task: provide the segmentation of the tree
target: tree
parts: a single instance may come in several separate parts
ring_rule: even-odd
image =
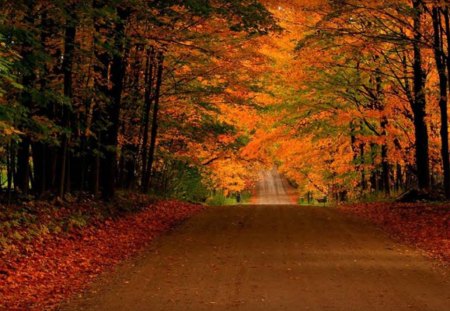
[[[191,129],[166,122],[175,114],[164,109],[167,101],[190,103],[192,108],[201,106],[210,99],[220,97],[228,80],[219,81],[214,76],[230,70],[226,54],[220,41],[236,52],[247,41],[277,29],[273,15],[258,1],[248,0],[222,1],[121,1],[97,0],[90,3],[82,3],[78,1],[54,2],[30,1],[6,1],[0,10],[3,16],[14,17],[4,21],[1,32],[12,55],[21,56],[11,60],[9,77],[17,76],[24,89],[9,92],[4,107],[17,103],[16,112],[5,128],[17,140],[1,142],[7,145],[8,152],[1,154],[1,160],[8,165],[9,184],[22,193],[45,197],[58,196],[63,199],[66,193],[89,191],[101,195],[106,200],[112,199],[118,184],[149,190],[153,176],[158,176],[165,160],[162,156],[166,137],[161,137],[158,128],[161,123],[165,131],[180,130],[185,134],[187,144],[202,139],[191,134]],[[201,119],[207,115],[216,122],[221,113],[212,103],[208,111],[192,112],[194,117]],[[181,162],[200,163],[197,157],[184,158],[180,155]],[[216,86],[204,86],[198,81],[202,77]],[[179,68],[188,67],[188,62],[194,70],[184,73]],[[205,94],[205,102],[196,100]],[[210,118],[203,121],[209,125]],[[212,38],[219,39],[216,44]]]

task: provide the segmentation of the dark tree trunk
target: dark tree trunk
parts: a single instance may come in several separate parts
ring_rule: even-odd
[[[360,184],[361,190],[363,193],[366,189],[367,191],[367,185],[365,169],[364,164],[365,166],[365,145],[364,143],[360,143],[359,146],[360,152],[359,157],[360,155],[360,163],[361,179]]]
[[[111,101],[106,109],[109,123],[105,132],[104,142],[105,148],[105,152],[102,165],[102,199],[109,200],[114,197],[115,191],[115,185],[117,174],[117,159],[118,137],[120,125],[121,99],[122,95],[125,72],[126,47],[125,42],[125,27],[126,21],[130,13],[127,9],[117,8],[119,18],[115,25],[114,34],[115,32],[114,44],[115,52],[113,56],[111,67],[111,80],[112,84],[111,93]]]
[[[446,59],[444,52],[444,37],[441,25],[441,11],[437,8],[433,8],[433,18],[434,40],[435,57],[439,75],[439,87],[440,93],[439,106],[441,113],[441,148],[442,164],[444,175],[444,189],[446,198],[450,200],[450,160],[448,150],[449,150],[448,135],[448,112],[447,108],[448,94],[447,87],[449,86],[448,79],[450,75],[450,60],[448,56]],[[448,8],[445,8],[443,12],[445,23],[445,28],[447,35],[447,49],[450,48],[450,25]]]
[[[425,85],[426,75],[423,69],[422,62],[422,53],[421,49],[422,31],[421,18],[423,14],[423,6],[421,0],[413,0],[413,8],[415,12],[413,20],[414,20],[413,30],[414,30],[413,46],[414,56],[413,66],[414,76],[414,101],[412,107],[414,115],[415,138],[416,154],[416,161],[418,184],[419,188],[423,190],[429,190],[430,186],[429,149],[429,145],[428,130],[426,122],[426,104]]]
[[[13,181],[13,177],[15,174],[15,143],[11,141],[8,145],[7,156],[7,196],[8,204],[12,203],[11,202],[12,186]]]
[[[91,141],[94,150],[96,151],[93,156],[92,159],[95,164],[92,173],[91,180],[92,190],[96,196],[100,193],[102,168],[101,163],[103,150],[102,146],[104,134],[103,124],[108,121],[103,110],[103,106],[110,105],[109,98],[109,89],[108,85],[110,84],[109,67],[111,59],[110,54],[106,51],[100,38],[104,35],[110,33],[103,19],[95,15],[93,20],[95,29],[94,42],[94,50],[96,61],[93,66],[95,74],[95,82],[94,80],[95,90],[94,101],[92,109],[92,130],[95,134]],[[94,0],[93,4],[93,8],[100,11],[104,8],[105,4],[100,0]]]
[[[402,168],[400,164],[398,162],[396,165],[396,170],[395,183],[396,191],[399,192],[403,189],[403,177]]]
[[[26,39],[22,48],[22,61],[26,68],[23,73],[22,83],[24,87],[21,96],[22,105],[30,112],[33,107],[33,102],[31,93],[35,83],[36,77],[35,72],[34,47],[31,39]],[[16,175],[14,179],[16,188],[17,188],[24,194],[28,194],[29,191],[30,175],[31,170],[29,161],[30,155],[30,148],[31,142],[29,136],[24,136],[18,146],[17,153],[17,168]],[[30,27],[34,27],[35,19],[34,10],[35,4],[35,0],[26,0],[26,6],[27,10],[25,20]],[[21,130],[26,131],[26,128],[18,128]]]
[[[101,170],[101,160],[99,152],[97,152],[97,154],[95,157],[95,167],[93,177],[93,189],[95,196],[98,196],[100,192],[100,188]],[[98,142],[99,142],[98,146],[98,150],[100,150],[100,146],[101,136],[99,136]]]
[[[376,159],[379,153],[378,152],[378,147],[375,143],[371,143],[370,146],[370,160],[373,167],[373,168],[370,175],[370,180],[371,188],[373,192],[378,192],[380,189],[379,180],[380,182],[379,175],[379,167],[376,167]]]
[[[34,168],[35,186],[33,187],[33,191],[39,198],[47,189],[47,183],[48,175],[47,177],[48,167],[47,169],[48,159],[46,158],[47,154],[47,150],[48,146],[45,144],[38,142],[34,142],[32,145],[33,167]]]
[[[147,170],[148,154],[148,138],[149,134],[150,114],[151,109],[153,88],[154,80],[153,74],[154,62],[154,50],[152,46],[147,52],[146,68],[145,75],[145,84],[144,107],[143,115],[142,146],[142,153],[141,157],[142,163],[142,170],[141,187],[143,192],[147,192],[148,188],[148,184],[147,181],[149,178]]]
[[[122,167],[121,182],[122,187],[129,189],[133,188],[135,184],[136,159],[136,157],[138,150],[137,146],[133,144],[126,144],[123,148],[121,155],[121,163]]]
[[[29,162],[30,152],[30,141],[28,137],[24,137],[19,144],[17,154],[17,168],[16,175],[14,179],[16,187],[24,194],[28,194],[29,188],[30,178],[29,180],[30,172],[30,166]]]
[[[76,31],[76,24],[75,7],[70,6],[68,14],[69,16],[66,21],[64,43],[64,58],[62,66],[64,78],[64,95],[68,100],[72,101],[73,95],[72,84],[73,86],[73,64],[75,43]],[[58,194],[62,199],[67,188],[68,160],[68,148],[70,140],[70,133],[67,132],[70,126],[71,114],[72,110],[65,105],[63,108],[62,127],[66,129],[65,133],[63,133],[61,147],[61,161],[60,172],[59,189]]]
[[[158,57],[157,72],[156,85],[154,99],[154,103],[152,119],[151,136],[150,146],[149,151],[149,158],[147,168],[147,172],[148,176],[143,187],[143,192],[147,192],[149,186],[153,165],[155,155],[156,145],[158,130],[158,114],[159,108],[160,92],[162,83],[162,79],[164,64],[164,56],[162,52],[158,52]]]
[[[381,146],[381,156],[382,176],[381,176],[384,193],[388,196],[389,196],[391,191],[390,182],[390,166],[388,156],[388,146],[386,141],[385,140]],[[381,122],[382,134],[385,139],[386,140],[387,134],[387,128],[388,122],[387,117],[383,116]]]
[[[390,196],[390,168],[388,156],[387,133],[388,122],[388,118],[384,115],[380,119],[381,135],[383,138],[383,142],[381,146],[381,179],[380,181],[385,195]],[[381,69],[377,68],[375,73],[376,87],[377,104],[376,105],[381,114],[384,114],[385,106],[383,90],[382,83],[382,74]]]
[[[45,150],[48,144],[40,141],[33,141],[31,144],[31,152],[33,167],[34,180],[32,187],[33,192],[38,198],[43,194],[46,189],[46,173]],[[49,30],[52,24],[46,12],[41,13],[40,26],[42,30],[40,34],[40,43],[43,50],[48,50],[46,46],[47,39],[49,38]],[[39,81],[40,91],[43,97],[48,88],[48,81],[49,69],[47,65],[43,65],[41,69]],[[40,107],[33,113],[45,116],[51,119],[49,112],[49,106],[52,104],[48,102],[42,107]]]

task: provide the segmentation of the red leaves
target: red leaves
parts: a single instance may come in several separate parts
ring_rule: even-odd
[[[141,212],[123,217],[116,220],[98,221],[82,229],[74,230],[68,234],[57,234],[47,235],[43,239],[33,241],[31,249],[18,255],[6,255],[0,259],[0,309],[15,310],[32,310],[53,309],[65,299],[84,288],[97,275],[134,254],[158,235],[200,210],[201,206],[172,201],[154,203]]]
[[[446,264],[450,263],[450,204],[442,205],[419,203],[373,203],[369,204],[355,204],[342,207],[345,211],[368,219],[387,230],[391,235],[400,240],[423,250],[431,257],[435,258]]]

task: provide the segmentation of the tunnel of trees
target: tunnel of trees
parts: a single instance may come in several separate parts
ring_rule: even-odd
[[[261,167],[277,166],[301,191],[340,200],[374,195],[391,196],[416,188],[424,192],[438,189],[440,198],[450,198],[450,176],[447,103],[450,80],[450,13],[446,1],[402,0],[392,1],[324,1],[188,0],[120,1],[104,0],[80,1],[2,0],[0,11],[0,189],[4,200],[25,197],[45,198],[90,193],[108,200],[114,197],[115,189],[151,192],[201,201],[213,192],[221,191],[227,194],[251,188]]]
[[[87,303],[79,309],[115,309],[96,305],[97,298],[112,305],[119,301],[125,309],[217,310],[336,309],[449,310],[448,279],[441,283],[438,266],[450,264],[450,171],[448,117],[448,96],[450,89],[450,0],[0,0],[0,310],[60,310],[79,299]]]

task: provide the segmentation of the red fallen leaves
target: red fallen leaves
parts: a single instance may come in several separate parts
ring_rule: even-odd
[[[347,205],[342,207],[344,211],[366,218],[388,231],[392,236],[400,240],[423,250],[431,257],[435,258],[446,264],[450,264],[450,204],[405,203],[370,203],[368,204],[361,204]]]
[[[202,206],[172,201],[161,201],[149,206],[142,211],[116,220],[99,221],[81,229],[74,230],[69,233],[47,235],[44,239],[34,241],[32,245],[22,249],[24,253],[17,255],[4,255],[0,260],[0,310],[47,310],[55,309],[61,302],[82,289],[94,278],[102,272],[112,267],[119,262],[134,254],[158,235],[202,209]]]

